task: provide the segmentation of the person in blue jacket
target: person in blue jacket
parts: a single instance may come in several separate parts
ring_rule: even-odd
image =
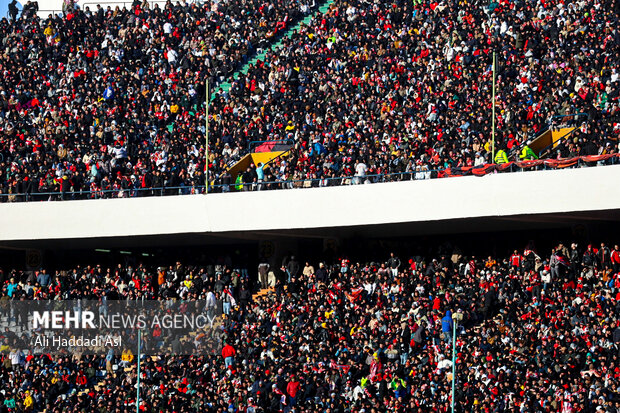
[[[442,331],[444,336],[444,340],[449,342],[452,336],[452,328],[453,324],[452,318],[452,314],[450,310],[448,310],[447,312],[446,310],[446,315],[442,318],[441,322],[442,324]]]

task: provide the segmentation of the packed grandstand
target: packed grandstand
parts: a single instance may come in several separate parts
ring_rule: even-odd
[[[390,2],[366,1],[224,2],[148,4],[136,1],[128,8],[84,7],[42,19],[32,10],[0,22],[3,49],[0,88],[0,196],[3,201],[36,200],[196,193],[205,192],[206,155],[211,192],[334,185],[438,177],[506,169],[501,164],[522,163],[511,168],[582,166],[617,162],[618,144],[618,2],[608,1],[437,1]],[[253,163],[231,174],[231,167],[261,142],[281,142],[287,145],[286,153],[264,164]],[[543,131],[566,118],[578,129],[543,152],[528,152],[526,146]],[[495,145],[492,141],[492,54],[497,55]],[[206,80],[212,85],[209,109],[209,149],[205,155]],[[501,168],[479,169],[494,163]]]
[[[220,354],[201,357],[144,357],[140,411],[317,412],[448,412],[452,371],[458,375],[457,412],[620,412],[620,367],[618,358],[620,342],[620,249],[602,244],[585,246],[560,244],[548,251],[534,251],[530,246],[505,256],[465,256],[461,251],[444,249],[428,255],[386,256],[358,263],[343,257],[333,263],[299,261],[293,256],[272,268],[262,261],[258,268],[237,269],[235,263],[204,266],[177,264],[158,267],[136,265],[64,267],[55,272],[6,270],[1,274],[3,287],[0,300],[93,299],[103,296],[131,300],[153,298],[205,299],[215,293],[227,317],[223,325],[225,342]],[[0,370],[4,411],[127,411],[135,407],[135,354],[57,358],[29,353],[27,339],[7,330],[2,335],[2,350],[8,354]],[[456,330],[456,367],[452,368],[453,313],[463,315]],[[272,294],[252,296],[251,285],[273,288]]]
[[[105,207],[106,201],[24,204],[6,202],[132,197],[315,187],[426,179],[550,168],[599,167],[620,161],[618,1],[501,0],[497,1],[225,0],[185,3],[136,1],[123,7],[76,4],[66,0],[62,12],[44,16],[34,2],[0,20],[0,211],[28,220],[28,207],[56,208],[75,220],[101,220],[111,231],[80,245],[84,233],[6,234],[0,226],[0,364],[0,412],[232,412],[237,413],[502,412],[620,413],[620,250],[609,210],[582,211],[567,205],[547,221],[529,216],[527,240],[508,231],[499,243],[476,243],[485,235],[473,232],[464,248],[454,248],[457,231],[478,226],[474,231],[488,230],[502,219],[465,226],[466,216],[456,216],[454,229],[438,221],[407,227],[389,240],[396,223],[329,232],[336,237],[357,237],[352,245],[367,244],[365,248],[328,245],[327,233],[280,230],[277,246],[255,248],[257,241],[276,235],[268,227],[250,236],[243,232],[206,234],[154,220],[155,231],[137,238],[130,218],[86,213],[92,204]],[[119,300],[129,306],[150,300],[204,303],[205,313],[217,306],[220,348],[206,355],[139,354],[134,347],[88,355],[71,347],[72,354],[42,353],[35,348],[29,330],[20,329],[16,304]],[[167,329],[144,332],[142,351],[175,341]],[[157,219],[183,211],[181,198],[111,201],[107,204],[175,200],[177,209],[153,204]],[[583,220],[600,221],[597,235],[578,233]],[[400,248],[369,248],[368,234]],[[407,230],[443,234],[434,238],[403,238]],[[565,174],[546,195],[570,189]],[[566,216],[571,215],[572,237],[558,234]],[[576,197],[602,194],[595,185],[578,189]],[[137,252],[143,240],[157,253]],[[128,251],[109,246],[122,237]],[[514,197],[528,196],[524,188],[514,188]],[[205,220],[240,219],[227,216],[205,216]],[[99,241],[109,249],[87,250]],[[336,199],[334,208],[354,207]],[[446,195],[440,202],[463,202]],[[369,208],[382,202],[369,197]],[[312,242],[299,241],[311,232]]]

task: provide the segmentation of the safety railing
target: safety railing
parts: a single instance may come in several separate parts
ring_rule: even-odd
[[[88,6],[91,12],[96,11],[97,4],[106,10],[109,5],[114,10],[117,6],[121,9],[126,8],[130,10],[135,2],[133,1],[126,1],[120,0],[116,1],[112,0],[107,0],[103,1],[94,1],[82,2],[78,4],[78,8],[85,10]],[[163,1],[159,0],[148,0],[149,7],[153,7],[156,3],[161,7],[165,6],[168,2],[165,0]],[[140,5],[142,5],[143,1],[139,1]],[[190,4],[197,1],[189,1]],[[176,4],[176,0],[171,3]]]
[[[84,2],[79,5],[80,9],[85,10],[87,6],[91,12],[96,11],[97,5],[100,5],[105,10],[108,6],[114,9],[118,6],[121,9],[126,8],[130,10],[134,2],[130,1],[107,1],[105,2]]]
[[[199,194],[204,193],[205,185],[189,186],[178,186],[151,188],[104,189],[90,191],[74,191],[34,192],[10,194],[0,194],[0,202],[20,202],[43,201],[80,200],[143,197],[181,195]]]
[[[333,178],[265,181],[261,182],[224,184],[216,183],[209,185],[209,193],[248,192],[252,191],[358,185],[392,182],[420,180],[464,176],[482,176],[491,173],[519,172],[533,170],[545,170],[561,168],[574,168],[620,164],[620,153],[597,156],[587,156],[571,158],[562,160],[545,160],[516,162],[500,165],[486,164],[475,167],[459,167],[381,174],[371,174],[359,176],[349,176]],[[205,185],[178,186],[150,188],[107,189],[103,190],[87,191],[8,193],[0,193],[0,203],[13,202],[26,202],[101,199],[147,197],[199,194],[205,194]]]
[[[39,9],[36,14],[43,18],[47,18],[50,14],[51,15],[54,17],[58,16],[63,14],[63,11],[60,9],[53,9],[45,10]]]
[[[91,12],[95,12],[98,4],[105,10],[109,6],[114,10],[117,6],[121,9],[126,8],[131,9],[135,1],[111,0],[105,0],[103,1],[94,1],[82,2],[78,3],[76,0],[74,7],[78,9],[85,10],[88,6]],[[37,9],[36,14],[42,19],[46,19],[51,14],[54,18],[57,16],[63,16],[65,12],[61,9]],[[153,7],[156,4],[163,8],[167,4],[167,0],[147,0],[149,7]],[[191,0],[187,3],[201,3],[201,0]],[[21,5],[18,11],[18,17],[21,16],[22,10]],[[11,19],[8,10],[6,14],[7,19]],[[176,5],[176,0],[172,2]],[[140,4],[144,3],[140,0]]]
[[[581,119],[585,120],[586,118],[587,120],[588,114],[586,113],[573,113],[575,114],[560,115],[556,115],[551,117],[551,124],[554,125],[558,124],[567,123],[567,119],[568,123],[577,122]],[[568,119],[572,117],[572,122]]]

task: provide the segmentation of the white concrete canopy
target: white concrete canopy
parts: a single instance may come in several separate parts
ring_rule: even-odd
[[[218,194],[96,200],[14,203],[0,204],[0,241],[71,239],[88,239],[104,237],[128,237],[194,233],[217,234],[288,230],[299,230],[451,220],[458,219],[613,210],[620,210],[620,166],[497,174],[480,177],[464,177],[352,186]]]

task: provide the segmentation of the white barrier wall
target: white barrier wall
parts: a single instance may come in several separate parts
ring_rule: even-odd
[[[217,233],[271,230],[316,228],[444,220],[448,219],[620,209],[620,192],[618,188],[620,165],[593,168],[497,174],[480,177],[464,177],[353,186],[219,194],[120,199],[0,204],[0,241],[25,240],[87,238],[192,233]]]

